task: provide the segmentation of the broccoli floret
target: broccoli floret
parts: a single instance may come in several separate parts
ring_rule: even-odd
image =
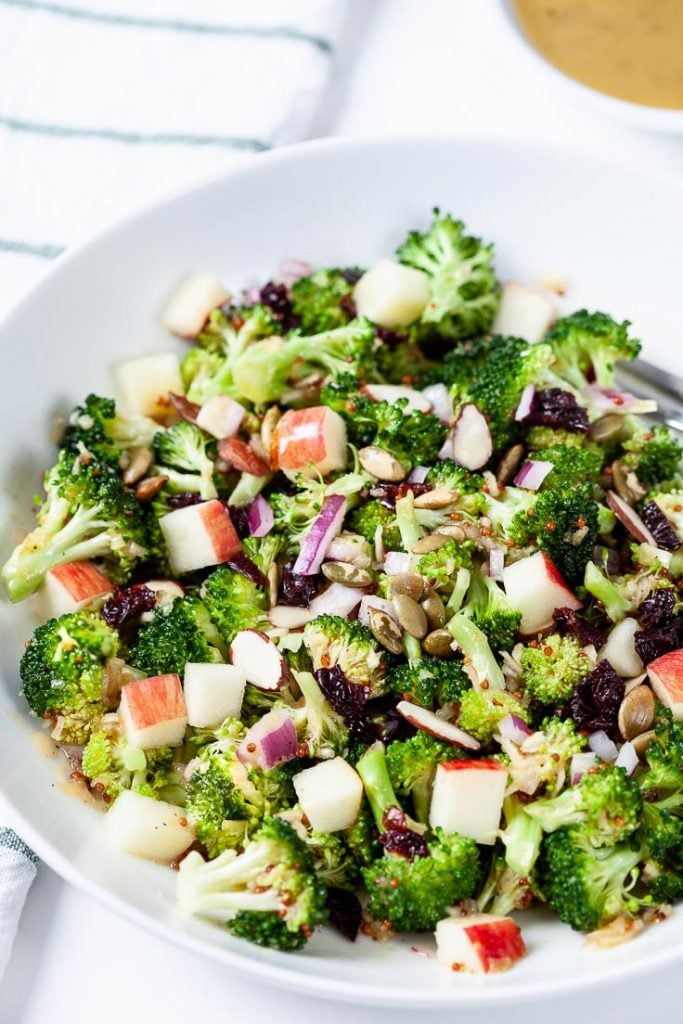
[[[269,605],[267,594],[263,589],[243,575],[226,566],[221,566],[207,577],[202,588],[203,601],[211,621],[218,631],[224,643],[229,646],[237,633],[245,629],[262,628],[268,624],[266,613]]]
[[[554,467],[544,480],[541,486],[544,490],[554,489],[566,490],[578,487],[587,482],[595,483],[600,475],[605,461],[604,453],[597,447],[593,448],[586,445],[580,447],[564,444],[556,444],[543,450],[538,457],[543,461],[551,462]]]
[[[501,496],[495,498],[486,492],[484,496],[484,504],[483,513],[490,519],[493,537],[509,546],[525,547],[529,541],[528,525],[526,519],[536,500],[536,494],[528,490],[510,485],[505,487]]]
[[[462,568],[471,569],[473,555],[476,549],[473,541],[457,541],[448,538],[440,548],[421,555],[417,558],[415,565],[415,571],[423,577],[433,589],[446,594],[452,592],[458,570]]]
[[[268,338],[280,332],[280,325],[268,308],[261,304],[248,308],[233,308],[225,312],[216,309],[211,313],[208,323],[199,336],[199,346],[192,348],[182,362],[181,371],[188,399],[201,405],[216,394],[226,394],[241,397],[233,378],[234,364],[249,345],[258,340]]]
[[[155,434],[159,431],[159,424],[150,418],[142,416],[124,417],[117,413],[114,399],[89,394],[81,406],[75,407],[69,417],[67,426],[60,443],[60,448],[77,455],[86,450],[117,468],[123,453],[132,448],[152,445]]]
[[[167,747],[144,751],[129,745],[117,731],[103,728],[91,734],[82,754],[81,772],[90,780],[92,788],[103,795],[105,802],[112,802],[124,789],[130,789],[148,797],[183,804],[184,796],[180,778],[173,772],[173,750]]]
[[[522,614],[512,608],[504,591],[493,580],[479,572],[473,572],[465,604],[462,608],[462,614],[470,618],[487,638],[491,650],[498,652],[512,650],[516,642]]]
[[[616,577],[607,577],[592,561],[586,564],[584,576],[584,585],[587,591],[603,605],[606,614],[615,623],[621,621],[626,615],[635,611],[642,602],[656,589],[671,587],[671,581],[664,576],[659,575],[660,568],[657,564],[646,567],[634,573]]]
[[[609,847],[594,848],[585,828],[575,826],[570,828],[561,828],[545,837],[539,861],[541,887],[547,902],[563,921],[578,931],[591,931],[629,911],[629,892],[637,876],[642,851],[626,842]]]
[[[609,315],[600,312],[590,313],[584,309],[556,321],[544,340],[552,349],[555,358],[552,371],[580,392],[590,382],[607,389],[615,385],[615,363],[620,360],[634,360],[640,351],[640,342],[628,335],[629,322],[616,323]]]
[[[626,839],[639,827],[642,810],[642,797],[637,783],[629,777],[622,767],[607,766],[598,771],[584,774],[579,784],[551,799],[533,802],[526,807],[526,813],[539,822],[547,833],[566,826],[583,825],[585,838],[594,846],[611,846]]]
[[[463,223],[435,209],[433,223],[425,234],[413,230],[397,251],[397,258],[404,263],[428,274],[431,291],[431,298],[422,315],[421,322],[427,333],[432,332],[449,339],[460,339],[486,332],[492,323],[498,303],[499,293],[492,264],[493,246],[483,244],[480,239],[466,235]]]
[[[348,729],[343,719],[332,708],[324,696],[314,676],[309,672],[295,672],[295,679],[302,696],[303,703],[293,708],[291,712],[299,737],[308,746],[308,757],[327,758],[343,753],[348,743]]]
[[[437,368],[438,364],[427,357],[415,339],[411,338],[397,340],[384,338],[384,343],[376,351],[375,356],[379,373],[382,379],[391,384],[421,386],[426,375]],[[418,325],[418,334],[420,329]]]
[[[290,288],[290,295],[293,314],[299,319],[302,332],[307,335],[330,331],[347,324],[355,314],[353,298],[353,285],[363,272],[356,268],[347,269],[325,268],[295,281]]]
[[[11,601],[20,601],[27,597],[39,587],[47,570],[64,563],[81,560],[102,559],[108,576],[116,583],[124,583],[135,564],[147,555],[148,534],[146,518],[134,495],[123,487],[120,472],[108,463],[87,453],[79,455],[63,451],[54,467],[47,472],[45,479],[46,497],[38,513],[38,525],[15,549],[1,572]]]
[[[591,446],[591,442],[587,441],[585,435],[560,428],[554,428],[546,426],[532,426],[527,429],[526,440],[527,447],[532,451],[539,452],[546,449],[560,446],[578,448],[582,450],[593,450],[598,451],[599,446],[595,445]]]
[[[439,740],[424,731],[419,731],[412,737],[405,740],[396,740],[388,746],[386,754],[387,771],[395,791],[400,797],[411,797],[416,819],[424,824],[428,822],[432,786],[437,764],[443,761],[453,760],[463,756],[463,752],[453,745]]]
[[[444,489],[458,494],[457,508],[472,515],[485,512],[486,504],[484,488],[485,481],[482,475],[468,471],[449,458],[440,460],[430,467],[425,482],[429,484],[436,489]]]
[[[535,892],[528,875],[519,875],[507,864],[503,855],[499,853],[493,857],[487,878],[476,897],[478,911],[503,916],[507,916],[514,911],[527,909],[535,898]]]
[[[598,506],[593,496],[592,484],[587,483],[572,490],[555,489],[541,492],[527,511],[517,512],[510,531],[512,538],[521,545],[527,544],[533,539],[541,550],[546,551],[550,558],[571,585],[583,580],[587,562],[591,560],[598,535],[599,523]]]
[[[654,730],[656,736],[648,746],[645,755],[648,769],[637,778],[649,804],[653,794],[659,798],[659,805],[669,809],[683,805],[683,723],[673,720],[671,712],[660,704],[657,708]]]
[[[402,661],[388,669],[385,682],[388,690],[429,709],[450,702],[459,700],[463,691],[470,688],[471,684],[462,667],[462,662],[458,659],[445,659],[426,656],[415,662]]]
[[[291,826],[279,818],[267,818],[241,854],[228,850],[206,863],[199,853],[192,852],[181,862],[178,880],[178,896],[181,907],[185,912],[211,918],[225,923],[232,934],[260,944],[282,950],[301,949],[317,925],[326,922],[325,885],[316,876],[310,852]]]
[[[505,682],[503,674],[494,656],[485,633],[464,613],[458,612],[449,620],[447,628],[454,638],[464,657],[468,658],[472,669],[476,674],[480,684],[485,683],[490,690],[503,691]]]
[[[217,493],[213,479],[214,463],[207,451],[207,438],[198,427],[182,419],[169,429],[157,432],[154,443],[156,464],[154,471],[169,478],[165,487],[174,492],[199,494],[202,499],[207,500],[215,498]]]
[[[577,732],[572,719],[561,720],[554,717],[544,721],[540,729],[529,736],[519,745],[501,738],[500,744],[508,760],[508,769],[512,786],[511,790],[531,795],[536,793],[553,796],[559,793],[565,783],[570,762],[573,755],[582,751],[586,745],[586,738]]]
[[[297,806],[292,809],[281,812],[278,816],[290,824],[305,844],[311,855],[316,874],[327,886],[351,889],[357,888],[360,878],[359,868],[355,858],[341,832],[330,833],[315,831],[306,821],[301,807]]]
[[[235,386],[242,397],[256,404],[281,401],[295,389],[297,384],[312,372],[322,369],[325,375],[332,377],[350,373],[365,377],[371,377],[374,332],[368,319],[359,319],[337,329],[306,337],[295,337],[287,339],[273,337],[251,344],[236,361],[232,369]]]
[[[589,671],[588,661],[578,642],[571,636],[560,637],[558,633],[545,638],[536,645],[525,647],[520,658],[523,674],[523,687],[530,697],[542,704],[558,706],[567,701],[580,681]]]
[[[385,653],[378,645],[369,629],[356,620],[349,620],[338,616],[320,615],[307,624],[304,630],[304,644],[312,660],[314,669],[339,667],[350,683],[362,685],[369,688],[371,696],[377,696],[384,692],[383,676],[385,665]]]
[[[681,445],[672,433],[664,426],[647,427],[636,421],[633,431],[629,439],[623,442],[622,447],[626,453],[622,458],[623,463],[634,471],[639,481],[647,488],[654,488],[659,483],[668,481],[675,477],[679,471],[683,452]]]
[[[322,508],[326,498],[332,495],[342,495],[347,498],[348,506],[352,509],[357,502],[359,493],[369,482],[370,478],[361,472],[352,471],[339,476],[327,483],[319,476],[308,478],[298,475],[296,482],[297,490],[291,495],[280,490],[270,495],[270,501],[274,514],[276,529],[283,531],[294,544],[300,543]]]
[[[206,606],[196,597],[189,596],[175,601],[166,612],[159,608],[155,612],[152,619],[141,627],[131,649],[131,664],[150,676],[176,673],[182,677],[187,662],[222,662],[227,652],[223,639],[210,617]]]
[[[345,841],[357,867],[367,867],[382,854],[382,848],[378,841],[378,830],[367,799],[363,797],[358,816],[353,826],[344,832]]]
[[[66,743],[85,743],[93,727],[97,728],[100,719],[105,710],[103,691],[107,661],[117,655],[119,647],[119,636],[100,616],[91,612],[82,611],[66,614],[48,621],[36,629],[21,658],[20,671],[23,693],[32,711],[38,716],[64,719],[60,737]]]
[[[377,499],[372,499],[355,508],[350,514],[348,521],[349,527],[352,531],[361,535],[370,543],[374,545],[377,528],[381,526],[382,530],[383,543],[386,550],[400,550],[402,545],[400,532],[396,523],[395,513],[384,505]]]
[[[514,714],[526,722],[529,714],[512,694],[504,690],[489,689],[478,692],[472,689],[464,692],[461,697],[458,724],[463,730],[485,743],[489,742],[496,732],[501,721],[509,714]]]
[[[499,835],[505,849],[504,861],[516,877],[527,879],[533,875],[540,851],[543,834],[543,830],[540,824],[526,813],[526,805],[515,794],[505,797],[503,808],[505,827]]]

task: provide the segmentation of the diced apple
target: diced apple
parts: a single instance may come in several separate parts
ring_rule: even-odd
[[[683,722],[683,649],[678,649],[661,656],[648,664],[647,671],[655,694],[664,705],[670,709],[675,720]]]
[[[227,509],[218,499],[208,501],[174,510],[160,518],[159,522],[166,545],[172,572],[181,574],[209,566],[221,564],[227,561],[241,550],[241,544]]]
[[[293,777],[293,784],[300,804],[313,829],[322,832],[335,832],[351,827],[357,819],[363,795],[363,785],[359,776],[353,767],[341,757],[336,757],[330,760],[320,762],[314,766],[303,770]]]
[[[557,568],[545,552],[538,552],[531,556],[523,558],[505,567],[503,571],[503,583],[508,598],[513,608],[520,612],[522,616],[520,628],[522,633],[529,635],[548,628],[553,622],[553,610],[565,607],[575,610],[582,608],[582,603],[573,593]]]
[[[175,410],[168,397],[169,391],[179,395],[184,393],[178,357],[172,353],[166,353],[147,356],[121,363],[113,370],[121,411],[129,416],[136,415],[148,416],[164,422],[176,416]]]
[[[406,413],[417,411],[428,413],[432,410],[432,403],[424,393],[410,387],[399,385],[389,385],[371,384],[365,386],[364,391],[369,397],[378,402],[384,401],[394,405],[400,399],[406,399],[407,403],[403,408]]]
[[[432,827],[441,827],[447,832],[456,832],[483,845],[494,845],[499,827],[504,795],[507,784],[508,774],[506,767],[498,761],[484,759],[476,761],[458,760],[440,763],[437,768],[431,801],[429,822]]]
[[[37,594],[37,610],[41,619],[57,618],[63,614],[77,611],[101,601],[114,590],[112,583],[89,561],[76,561],[56,566],[47,571],[43,584]]]
[[[615,625],[612,629],[605,644],[598,654],[598,660],[607,660],[618,674],[625,678],[635,677],[643,672],[643,663],[635,647],[634,639],[635,635],[641,628],[636,619],[627,617]]]
[[[131,746],[144,750],[168,745],[175,746],[182,743],[188,720],[186,704],[180,679],[175,673],[132,681],[123,686],[121,692],[121,701],[118,714],[127,740]]]
[[[237,433],[244,417],[246,410],[239,402],[227,395],[215,395],[201,406],[196,418],[196,424],[208,433],[220,440],[231,437]]]
[[[118,797],[105,817],[104,824],[109,837],[116,847],[127,853],[164,863],[169,863],[182,854],[193,842],[196,837],[183,809],[174,805],[142,795],[131,790],[124,790]]]
[[[273,642],[260,630],[248,629],[237,632],[230,647],[230,658],[233,665],[245,675],[247,681],[257,688],[269,691],[283,689],[289,681],[289,675],[285,659]]]
[[[162,317],[162,323],[170,332],[181,337],[190,339],[196,337],[203,328],[210,313],[230,299],[230,295],[218,279],[210,273],[194,273],[186,278],[175,291],[167,304]]]
[[[353,296],[358,315],[367,317],[376,324],[386,328],[406,326],[419,319],[431,298],[431,290],[427,275],[422,271],[404,265],[389,259],[383,258],[361,276],[354,288]]]
[[[281,418],[274,433],[275,448],[273,462],[292,480],[300,472],[306,477],[324,476],[333,471],[345,468],[347,460],[347,437],[345,423],[341,416],[329,408],[320,406],[288,411]]]
[[[184,693],[187,710],[187,721],[190,726],[200,728],[209,728],[217,726],[229,717],[236,718],[240,716],[246,682],[244,674],[231,665],[212,663],[186,663],[184,673]]]
[[[531,344],[539,343],[556,318],[557,312],[554,303],[544,295],[522,284],[511,282],[503,287],[497,312],[491,330],[491,333],[522,338]]]
[[[442,920],[436,925],[437,961],[452,970],[485,973],[507,970],[518,960],[525,955],[526,949],[519,927],[511,918],[487,914],[478,914],[467,916],[453,916]]]

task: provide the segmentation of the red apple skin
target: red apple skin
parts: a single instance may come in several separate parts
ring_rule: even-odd
[[[681,720],[683,716],[683,649],[679,649],[661,656],[648,664],[646,669],[651,677],[655,691],[658,697],[672,709],[675,718]]]
[[[199,509],[202,522],[211,541],[216,557],[216,564],[226,562],[241,550],[241,544],[228,512],[221,502],[217,499],[201,504]]]
[[[511,918],[503,918],[489,923],[467,926],[466,922],[462,925],[472,946],[479,958],[484,972],[502,971],[507,969],[515,962],[525,955],[526,947],[519,928]]]
[[[442,770],[447,771],[472,770],[503,771],[507,772],[507,768],[499,762],[492,759],[483,759],[479,760],[457,760],[441,762],[440,766]]]
[[[284,414],[277,426],[276,432],[277,444],[277,464],[280,469],[296,470],[305,467],[310,463],[317,464],[323,461],[326,454],[323,427],[328,410],[324,407],[313,407],[307,409],[291,410]]]
[[[64,588],[75,602],[80,602],[112,592],[113,587],[110,581],[91,563],[87,561],[77,561],[56,566],[49,571],[53,579]]]
[[[181,682],[178,674],[168,674],[134,681],[123,686],[121,699],[127,703],[131,719],[136,729],[144,729],[162,722],[185,717],[187,713]]]
[[[579,610],[582,606],[581,602],[576,598],[568,584],[557,567],[547,555],[544,551],[542,555],[547,577],[555,584],[565,589],[574,603],[570,606],[575,610]]]

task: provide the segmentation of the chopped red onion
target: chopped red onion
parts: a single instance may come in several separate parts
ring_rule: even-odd
[[[628,741],[623,743],[615,762],[615,766],[623,767],[629,776],[633,774],[639,763],[639,758],[632,742]]]
[[[454,417],[454,413],[452,399],[449,391],[445,384],[438,383],[422,389],[422,393],[427,400],[431,403],[433,414],[437,416],[442,422],[451,423]]]
[[[548,474],[551,472],[554,467],[553,463],[548,461],[534,460],[528,460],[521,466],[514,479],[514,485],[535,491],[538,490]]]
[[[295,758],[297,754],[298,742],[295,726],[289,713],[281,709],[274,709],[265,715],[249,729],[237,750],[237,757],[242,763],[255,766],[264,770],[270,769]]]
[[[345,497],[335,494],[326,498],[321,511],[309,528],[302,542],[300,551],[292,570],[295,574],[312,575],[318,572],[331,542],[340,532],[346,512],[348,503]]]
[[[572,785],[576,785],[586,773],[597,764],[597,756],[593,751],[580,753],[573,755],[570,765],[570,781]]]
[[[596,408],[608,410],[614,413],[623,415],[652,413],[656,411],[658,406],[656,400],[640,399],[628,392],[619,388],[601,388],[596,385],[590,385],[585,389],[591,400],[591,404]]]
[[[408,480],[409,483],[423,483],[425,480],[429,472],[429,467],[423,466],[416,466],[409,475]]]
[[[498,547],[493,547],[490,552],[489,557],[489,575],[492,580],[497,581],[502,581],[505,559],[505,553],[503,549]]]
[[[650,544],[656,548],[657,543],[653,535],[635,510],[615,492],[608,491],[606,497],[607,504],[633,537],[640,542]]]
[[[325,614],[344,617],[350,614],[361,601],[363,594],[362,589],[349,587],[339,583],[332,583],[319,595],[310,602],[309,610],[316,616]]]
[[[370,609],[378,609],[384,612],[391,617],[394,621],[398,621],[393,604],[388,600],[372,595],[364,595],[361,601],[358,614],[358,620],[364,625],[369,627],[370,623]]]
[[[297,258],[289,258],[282,263],[279,273],[279,280],[288,287],[301,278],[311,274],[311,266],[307,261]]]
[[[499,723],[499,731],[502,738],[519,745],[523,743],[526,738],[531,735],[531,731],[525,722],[518,716],[514,714],[508,714]]]
[[[516,410],[514,418],[516,422],[523,422],[531,412],[533,407],[536,393],[535,386],[530,383],[524,389],[520,398],[518,406]]]
[[[412,559],[409,553],[391,551],[386,554],[384,565],[384,570],[385,574],[390,576],[399,575],[410,571],[412,563]]]
[[[274,526],[274,515],[271,507],[265,497],[258,495],[247,507],[246,512],[247,524],[249,529],[250,535],[257,538],[266,536]]]
[[[607,762],[611,762],[615,761],[618,755],[617,747],[604,730],[600,730],[591,734],[588,738],[588,743],[591,750],[602,760]]]

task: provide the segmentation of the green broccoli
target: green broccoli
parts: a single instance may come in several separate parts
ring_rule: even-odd
[[[181,908],[186,912],[225,922],[230,933],[261,945],[281,950],[302,949],[316,926],[326,921],[325,886],[316,875],[310,852],[291,826],[281,819],[267,818],[240,855],[229,849],[207,863],[198,852],[192,852],[181,862],[178,880],[178,895]]]
[[[344,831],[344,839],[351,855],[357,867],[367,867],[382,854],[382,848],[378,840],[378,830],[370,807],[367,798],[363,797],[359,813],[354,825]]]
[[[598,452],[600,447],[587,441],[585,435],[560,428],[554,428],[546,426],[532,426],[526,429],[526,444],[530,451],[541,457],[540,453],[546,449],[560,446],[569,447]]]
[[[516,642],[522,614],[512,608],[502,588],[495,581],[475,570],[472,574],[465,605],[461,609],[462,614],[470,618],[486,637],[492,651],[511,651]]]
[[[512,539],[522,547],[534,540],[540,549],[545,551],[570,584],[575,584],[583,580],[587,561],[591,559],[598,535],[599,524],[598,507],[593,495],[592,485],[587,483],[572,490],[557,489],[542,491],[528,509],[517,513],[511,526],[510,533]]]
[[[580,681],[589,673],[589,663],[578,642],[571,636],[562,637],[557,633],[540,640],[537,645],[525,647],[520,658],[523,674],[522,680],[524,689],[530,698],[542,704],[558,706],[567,701]]]
[[[486,332],[492,323],[497,308],[499,295],[492,263],[493,247],[482,243],[480,239],[466,235],[463,223],[435,209],[433,223],[425,234],[413,230],[397,251],[399,261],[427,273],[431,290],[431,298],[422,316],[421,325],[427,333],[432,332],[448,339],[460,339]]]
[[[466,732],[485,743],[489,743],[497,731],[500,723],[508,714],[514,714],[527,722],[528,713],[515,696],[505,690],[491,689],[479,691],[471,689],[464,692],[460,699],[460,707],[457,724]]]
[[[304,630],[304,644],[312,660],[315,672],[321,668],[331,668],[338,665],[350,683],[368,687],[371,696],[378,696],[384,692],[383,678],[386,661],[385,652],[377,643],[369,629],[356,620],[349,620],[338,616],[320,615],[307,624]]]
[[[305,822],[303,811],[298,806],[282,812],[277,815],[290,824],[305,844],[311,855],[316,874],[327,887],[337,887],[355,890],[360,880],[359,866],[342,832],[318,832]]]
[[[635,420],[632,435],[621,444],[625,454],[622,458],[622,462],[635,473],[639,481],[648,489],[673,479],[679,473],[683,454],[683,448],[674,435],[664,426],[646,426]]]
[[[494,656],[485,633],[464,612],[458,612],[449,621],[447,627],[465,658],[469,659],[469,663],[476,674],[480,684],[485,683],[490,690],[503,691],[505,683],[503,673]]]
[[[379,373],[382,379],[391,384],[402,385],[423,386],[425,375],[438,368],[439,364],[426,356],[416,339],[399,337],[388,340],[385,335],[384,342],[375,352],[375,356]]]
[[[527,909],[534,901],[536,897],[533,884],[526,875],[519,875],[507,864],[503,855],[497,852],[493,857],[487,877],[481,889],[476,896],[478,911],[495,915],[506,916],[515,911]]]
[[[56,566],[70,561],[103,559],[106,574],[116,583],[124,582],[136,564],[147,556],[148,528],[144,513],[133,494],[124,488],[120,472],[109,463],[87,453],[78,455],[63,450],[56,464],[45,476],[46,497],[38,513],[38,525],[14,550],[1,572],[11,601],[20,601],[32,594],[42,583],[45,573]]]
[[[381,526],[383,543],[386,550],[401,550],[402,544],[400,532],[396,523],[395,512],[383,505],[379,499],[373,499],[363,503],[351,511],[348,520],[349,529],[365,538],[369,543],[374,545],[377,528]]]
[[[69,417],[68,422],[60,443],[60,448],[78,456],[84,449],[118,469],[123,453],[133,448],[151,446],[160,424],[150,418],[142,416],[125,417],[117,413],[114,399],[89,394],[83,404],[74,408]]]
[[[540,487],[544,490],[568,490],[580,486],[585,483],[595,483],[602,471],[605,460],[604,452],[596,446],[591,448],[588,444],[581,447],[565,444],[555,444],[538,453],[538,459],[552,463],[554,468],[546,477]]]
[[[184,804],[184,794],[180,776],[173,771],[173,752],[170,746],[146,751],[130,746],[116,730],[100,728],[97,732],[92,732],[83,751],[81,769],[95,791],[101,793],[106,804],[112,801],[125,789],[131,789],[145,796],[180,804]]]
[[[438,549],[419,555],[415,563],[415,571],[423,577],[433,589],[446,594],[451,593],[459,568],[472,568],[472,559],[476,549],[473,541],[463,541],[457,542],[449,537]]]
[[[155,611],[152,619],[141,627],[131,647],[131,664],[149,676],[176,673],[182,677],[187,662],[222,662],[227,654],[226,643],[211,620],[207,606],[195,597],[189,596],[178,600],[165,612],[160,608]]]
[[[232,367],[234,383],[240,396],[256,404],[286,400],[298,383],[312,372],[322,370],[326,376],[334,377],[349,373],[365,377],[372,376],[372,355],[374,340],[372,325],[364,318],[333,330],[306,337],[295,337],[285,340],[276,336],[255,342],[241,354]]]
[[[504,798],[503,809],[505,825],[499,836],[505,849],[504,860],[516,877],[527,879],[533,877],[542,842],[543,832],[542,826],[526,813],[527,804],[522,802],[517,794],[512,794]]]
[[[591,931],[628,912],[630,903],[630,890],[637,878],[643,851],[629,843],[621,843],[614,846],[595,848],[585,827],[575,826],[559,829],[545,837],[539,861],[539,873],[541,888],[548,903],[563,921],[578,931]]]
[[[303,703],[294,707],[291,712],[299,738],[307,745],[309,757],[328,758],[343,753],[348,743],[349,735],[347,726],[341,716],[334,711],[326,699],[311,672],[294,672],[297,685],[301,693]]]
[[[437,764],[464,756],[463,751],[449,743],[441,741],[423,731],[419,731],[407,740],[395,740],[387,747],[386,758],[387,769],[395,792],[401,797],[411,797],[416,819],[424,824],[428,822],[432,786]]]
[[[429,709],[460,700],[462,692],[471,687],[471,682],[464,671],[461,660],[454,657],[448,659],[425,656],[415,662],[402,661],[388,669],[385,681],[388,690]]]
[[[584,774],[579,784],[548,800],[535,801],[526,806],[526,813],[539,822],[547,833],[566,826],[583,825],[585,838],[594,846],[612,846],[624,840],[638,828],[642,813],[642,799],[638,785],[621,767],[607,766],[598,771]]]
[[[600,312],[590,313],[584,309],[556,321],[544,339],[552,350],[554,357],[552,372],[580,392],[591,382],[602,388],[612,388],[615,383],[615,368],[618,360],[635,360],[640,350],[640,342],[628,335],[629,322],[616,323],[609,315]]]
[[[207,450],[209,444],[206,437],[198,427],[184,420],[180,421],[168,429],[157,433],[154,443],[155,461],[154,472],[169,477],[165,487],[174,492],[187,493],[197,493],[204,500],[214,499],[217,495],[216,487],[213,480],[214,462]]]
[[[606,615],[615,623],[620,621],[627,615],[635,611],[642,602],[656,589],[672,587],[671,581],[665,576],[660,575],[660,565],[648,566],[633,573],[617,577],[609,577],[598,568],[593,561],[588,561],[585,567],[584,578],[584,585],[589,594],[603,605]]]
[[[245,629],[261,629],[269,625],[266,613],[269,605],[268,596],[262,588],[242,574],[226,566],[221,566],[207,577],[202,587],[203,602],[211,621],[220,635],[224,644],[229,645],[237,633]]]
[[[573,719],[561,720],[554,717],[543,721],[539,730],[530,735],[520,746],[502,738],[501,746],[507,758],[512,790],[528,794],[554,796],[564,787],[572,756],[586,747],[586,738],[577,732]]]
[[[99,615],[85,610],[51,619],[36,629],[21,658],[20,667],[23,694],[33,712],[40,717],[64,720],[59,739],[68,743],[85,743],[92,730],[98,728],[100,720],[105,711],[104,696],[105,675],[108,659],[116,657],[119,649],[119,636]]]
[[[353,508],[358,501],[358,494],[370,483],[370,478],[363,473],[354,470],[336,477],[327,483],[319,476],[308,478],[298,475],[296,482],[296,490],[292,495],[280,490],[270,495],[270,501],[274,514],[276,529],[285,533],[294,544],[299,544],[321,510],[326,498],[332,495],[342,495],[347,498],[349,508]]]
[[[290,289],[292,312],[300,321],[301,331],[305,334],[315,334],[330,331],[348,324],[355,314],[353,295],[354,283],[363,272],[356,268],[345,269],[325,268],[294,281]]]

